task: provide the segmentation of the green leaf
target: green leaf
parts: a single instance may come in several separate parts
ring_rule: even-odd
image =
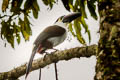
[[[25,22],[23,21],[19,18],[19,24],[21,27],[21,32],[25,40],[25,41],[29,40],[29,36],[30,36],[26,30]]]
[[[90,30],[87,31],[88,35],[89,43],[91,42],[91,37]]]
[[[25,41],[29,40],[29,35],[26,31],[22,31],[22,33],[25,39]]]
[[[34,0],[33,5],[33,6],[37,12],[40,10],[39,5],[38,6],[37,0]]]
[[[45,5],[48,5],[48,1],[46,0],[42,0]]]
[[[25,5],[24,3],[24,7],[25,11],[26,9],[30,8],[31,5],[31,1],[33,0],[26,0]]]
[[[6,37],[6,33],[5,33],[7,30],[7,25],[5,21],[2,21],[1,24],[2,24],[1,33],[1,38],[2,40],[5,35]]]
[[[79,1],[78,3],[79,3],[82,14],[82,15],[84,18],[87,18],[86,12],[85,12],[85,0],[78,0]],[[77,0],[76,0],[77,1]]]
[[[23,2],[23,0],[16,0],[18,1],[18,5],[16,6],[20,7],[21,7],[21,6]]]
[[[20,26],[21,29],[24,25],[24,23],[22,19],[20,17],[19,19],[19,23],[18,23]]]
[[[78,35],[77,33],[77,38],[81,44],[85,44],[86,43],[84,39],[81,34]]]
[[[85,30],[86,33],[88,30],[88,26],[85,21],[83,17],[81,17],[81,22]]]
[[[40,9],[38,5],[37,0],[34,0],[32,9],[34,18],[36,18],[37,20],[38,16],[38,12]]]
[[[53,7],[54,2],[55,4],[55,0],[42,0],[45,5],[50,7],[51,10]]]
[[[29,40],[29,37],[32,33],[30,25],[30,23],[27,16],[25,14],[24,16],[24,21],[20,19],[22,18],[19,18],[19,24],[21,27],[21,32],[25,40],[25,41]]]
[[[73,13],[74,12],[78,12],[79,1],[77,0],[76,1],[74,7]]]
[[[70,9],[72,6],[72,4],[70,4],[74,1],[72,0],[61,0],[66,10],[70,11]]]
[[[54,1],[55,0],[48,0],[50,8],[51,9],[52,9]]]
[[[38,16],[38,12],[36,11],[34,7],[32,7],[32,10],[34,18],[36,18],[37,20]]]
[[[93,2],[90,1],[92,0],[88,1],[87,5],[89,10],[92,17],[97,20],[97,16],[95,11],[96,7]]]
[[[79,22],[77,21],[79,20],[75,20],[74,23],[74,27],[76,32],[76,36],[78,40],[81,44],[85,44],[86,43],[81,33],[81,27]]]
[[[14,48],[14,36],[12,35],[8,35],[6,38],[9,43],[11,44],[12,48]]]
[[[26,0],[25,4],[24,5],[24,10],[30,10],[33,4],[31,4],[35,1],[33,0]]]
[[[20,27],[18,25],[17,26],[15,22],[13,22],[13,29],[15,34],[18,34],[16,33],[20,32]]]
[[[12,0],[12,4],[11,9],[10,11],[15,13],[19,13],[20,12],[20,8],[22,4],[23,0]]]
[[[75,37],[76,36],[74,32],[72,27],[72,23],[69,24],[69,29],[73,36]]]
[[[18,44],[20,44],[20,39],[21,41],[20,37],[20,33],[19,35],[20,31],[20,27],[19,26],[14,23],[16,22],[13,23],[13,27],[14,33],[16,38],[15,38]]]
[[[11,0],[3,0],[2,7],[2,12],[6,11],[7,7],[8,9],[9,1]]]
[[[24,19],[25,29],[28,34],[31,35],[32,33],[29,20],[27,16],[24,16]]]
[[[13,49],[14,47],[14,33],[13,26],[9,25],[8,26],[6,34],[8,35],[5,36],[7,40],[7,43],[8,41],[11,45]]]
[[[17,43],[20,44],[21,39],[19,34],[16,35]]]
[[[84,30],[85,28],[85,33],[89,34],[88,35],[89,41],[90,44],[91,40],[91,37],[90,32],[88,28],[88,26],[85,21],[83,17],[81,17],[81,23],[82,23]]]
[[[71,10],[72,8],[72,11],[74,11],[74,7],[69,1],[69,6]]]
[[[13,27],[9,22],[9,21],[4,22],[6,21],[2,21],[1,24],[2,24],[1,33],[1,38],[7,40],[8,44],[9,42],[14,49],[14,35],[13,37],[14,33]]]

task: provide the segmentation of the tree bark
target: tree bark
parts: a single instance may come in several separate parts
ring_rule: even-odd
[[[53,63],[57,63],[58,61],[65,60],[69,60],[73,58],[88,57],[93,56],[91,55],[96,55],[96,53],[97,45],[90,45],[92,46],[83,47],[79,47],[73,48],[66,50],[54,52],[50,54],[46,55],[46,56],[45,58],[41,58],[33,61],[32,67],[31,71],[38,70],[36,69],[42,68],[48,65]],[[7,72],[0,73],[0,80],[18,80],[19,77],[24,75],[26,71],[26,64],[28,63],[25,63],[25,64],[18,67],[14,69]]]
[[[96,70],[96,74],[94,79],[97,80],[120,80],[120,0],[99,0],[98,4],[100,17],[100,39],[98,44],[97,59]]]

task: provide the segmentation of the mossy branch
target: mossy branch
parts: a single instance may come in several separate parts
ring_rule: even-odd
[[[90,45],[92,46],[83,47],[79,47],[68,49],[62,51],[52,52],[52,54],[48,54],[44,59],[43,61],[43,58],[37,59],[33,61],[32,67],[31,71],[38,70],[36,69],[42,68],[48,65],[59,61],[66,60],[66,61],[71,59],[73,58],[88,57],[93,56],[91,55],[96,55],[96,51],[97,45]],[[14,68],[14,69],[7,72],[0,73],[0,80],[18,80],[18,78],[24,75],[26,71],[26,65],[27,63],[24,64],[16,68]]]

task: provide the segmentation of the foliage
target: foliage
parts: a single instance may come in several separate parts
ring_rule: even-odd
[[[95,10],[96,6],[95,5],[95,1],[97,0],[88,0],[90,1],[86,0],[62,0],[62,1],[64,4],[65,8],[69,11],[77,12],[81,12],[82,13],[82,17],[79,19],[75,20],[73,26],[71,26],[71,23],[69,27],[72,34],[76,37],[78,38],[76,39],[78,39],[80,43],[85,44],[86,44],[86,43],[82,35],[81,30],[82,25],[83,27],[84,28],[86,33],[88,34],[89,42],[90,44],[91,39],[90,30],[89,32],[88,26],[85,21],[85,19],[87,19],[86,11],[85,10],[87,6],[89,10],[92,17],[97,20],[97,16]],[[73,29],[75,29],[75,33],[74,34]],[[75,34],[76,32],[76,36]]]
[[[38,17],[38,12],[40,11],[40,7],[37,1],[38,0],[25,0],[27,1],[21,0],[3,0],[2,7],[2,14],[0,15],[1,29],[1,37],[3,40],[7,40],[8,44],[9,42],[14,49],[14,41],[17,41],[19,45],[20,43],[22,35],[26,42],[27,41],[28,41],[32,33],[31,28],[30,17],[29,17],[31,12],[33,16],[36,20]],[[87,44],[86,43],[81,33],[81,28],[83,25],[83,29],[84,27],[86,33],[87,33],[89,38],[89,42],[91,41],[90,32],[88,28],[88,26],[85,21],[86,17],[87,18],[86,12],[85,10],[87,6],[91,14],[91,16],[95,19],[97,19],[97,16],[95,10],[95,2],[98,0],[60,0],[62,1],[65,8],[70,12],[81,12],[83,17],[79,18],[72,23],[69,24],[69,28],[74,37],[77,37],[80,43],[85,44]],[[54,4],[58,2],[58,0],[42,0],[43,3],[51,9],[53,8]],[[9,16],[8,14],[9,12]]]
[[[38,5],[37,0],[26,0],[25,2],[22,0],[3,0],[2,7],[2,12],[3,16],[0,16],[1,20],[1,27],[2,25],[1,32],[1,38],[5,40],[7,40],[8,44],[9,42],[14,49],[14,41],[16,40],[19,45],[20,43],[21,37],[21,33],[22,35],[25,40],[25,41],[29,40],[30,35],[32,34],[30,21],[29,20],[29,14],[32,12],[33,15],[36,20],[38,17],[38,11],[40,10]]]

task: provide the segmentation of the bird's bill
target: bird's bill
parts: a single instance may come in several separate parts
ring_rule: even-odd
[[[64,15],[63,21],[64,23],[68,23],[72,21],[81,16],[81,13],[79,12],[74,12],[74,13],[66,15],[65,17]]]
[[[25,79],[26,79],[31,69],[34,56],[35,56],[36,52],[32,52],[32,54],[30,58],[29,62],[27,66]]]

